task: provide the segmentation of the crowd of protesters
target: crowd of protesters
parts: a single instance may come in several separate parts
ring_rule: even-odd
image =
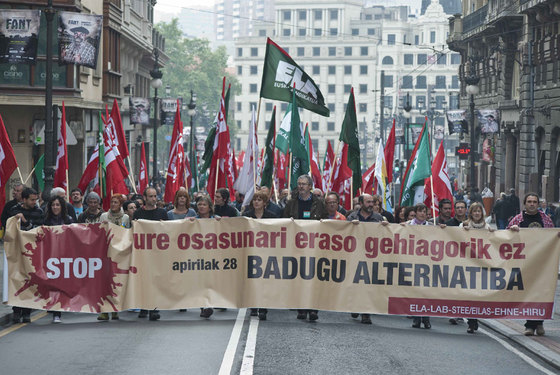
[[[268,187],[258,187],[248,205],[243,207],[244,196],[236,192],[234,201],[230,203],[230,193],[228,189],[218,189],[213,200],[204,192],[197,192],[191,197],[185,188],[180,188],[175,194],[173,202],[165,203],[161,192],[165,190],[161,183],[146,189],[142,194],[116,195],[110,196],[110,210],[103,213],[101,196],[90,190],[85,196],[80,189],[71,189],[69,201],[63,188],[53,188],[49,195],[40,195],[34,189],[17,184],[12,187],[13,199],[5,204],[1,217],[2,228],[6,228],[6,220],[13,216],[19,217],[21,230],[28,230],[42,225],[51,226],[78,223],[92,223],[109,222],[129,229],[134,220],[191,220],[242,216],[258,220],[264,219],[287,218],[306,220],[346,220],[356,224],[363,222],[376,222],[386,225],[393,223],[404,225],[438,225],[442,228],[449,226],[461,227],[465,230],[494,230],[485,219],[486,213],[479,194],[475,190],[467,196],[458,191],[453,200],[443,199],[438,202],[438,216],[432,217],[434,211],[421,203],[411,207],[396,206],[393,214],[383,209],[383,199],[377,195],[363,194],[353,200],[351,210],[344,209],[339,194],[335,192],[324,193],[319,189],[314,189],[311,177],[304,174],[297,179],[297,188],[290,194],[288,189],[281,189],[276,197]],[[540,228],[560,226],[560,210],[547,206],[545,201],[533,193],[526,194],[523,203],[524,211],[520,201],[512,188],[509,195],[502,193],[495,203],[492,212],[498,229],[518,230],[522,227]],[[30,322],[30,309],[13,307],[13,323]],[[543,321],[527,321],[525,335],[544,335]],[[297,319],[314,321],[319,318],[317,310],[301,310],[297,311]],[[430,318],[426,316],[412,317],[414,328],[431,328]],[[138,318],[160,319],[159,310],[139,310]],[[251,315],[266,321],[268,310],[262,308],[252,308]],[[352,318],[360,317],[363,324],[372,324],[370,314],[353,311]],[[103,321],[120,319],[115,311],[110,317],[108,313],[100,313],[96,319]],[[474,333],[478,328],[478,320],[468,319],[468,333]],[[203,307],[200,313],[201,317],[208,318],[214,313],[213,308]],[[52,312],[54,324],[61,322],[61,312]],[[463,318],[453,318],[448,321],[454,325],[463,322]]]

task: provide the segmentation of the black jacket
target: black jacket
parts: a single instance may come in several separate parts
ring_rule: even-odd
[[[24,208],[22,204],[18,204],[10,209],[9,217],[13,217],[19,213],[22,213],[27,222],[21,221],[21,230],[29,230],[39,226],[43,225],[44,220],[44,216],[43,212],[40,208],[36,206],[30,209]]]

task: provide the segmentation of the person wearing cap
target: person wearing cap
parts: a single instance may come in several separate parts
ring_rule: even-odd
[[[89,34],[89,30],[82,26],[78,26],[71,29],[73,40],[62,52],[62,60],[66,62],[77,63],[84,65],[95,65],[96,49],[87,41],[87,37]]]

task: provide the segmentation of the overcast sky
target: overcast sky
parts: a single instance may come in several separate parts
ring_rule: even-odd
[[[155,8],[156,12],[160,12],[173,13],[177,12],[179,8],[184,7],[188,8],[191,7],[205,6],[206,7],[214,5],[215,1],[213,0],[158,0]],[[408,5],[419,9],[421,5],[421,0],[381,0],[387,5]]]

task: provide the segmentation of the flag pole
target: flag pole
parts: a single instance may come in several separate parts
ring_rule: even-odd
[[[431,197],[432,215],[433,216],[434,224],[436,224],[436,220],[435,209],[434,199],[435,195],[434,196],[433,180],[432,175],[430,175],[430,179]]]
[[[331,166],[331,171],[330,171],[328,183],[326,188],[328,193],[331,189],[332,187],[332,184],[331,184],[334,172],[334,166],[336,163],[336,161],[340,145],[340,140],[338,140],[336,151],[334,156],[335,156],[333,163]]]
[[[132,169],[131,160],[130,161],[130,157],[128,154],[127,158],[129,166],[129,173],[128,175],[132,182],[132,186],[135,193],[136,194],[138,194],[136,187],[136,183],[134,177],[132,172],[131,174]]]
[[[20,166],[17,166],[17,170],[19,175],[20,181],[24,182],[23,181],[23,179],[20,168],[18,167]]]
[[[24,185],[25,185],[34,172],[36,168],[35,165],[25,180],[22,179],[23,186]],[[21,179],[21,176],[20,177]]]
[[[68,169],[66,169],[66,191],[67,199],[70,199],[69,188],[69,179],[68,175],[69,177]]]
[[[255,152],[256,151],[254,146],[255,142],[254,141],[252,145],[253,161],[253,180],[254,184],[253,191],[256,192],[256,185],[257,163],[256,159]],[[259,101],[257,109],[257,117],[255,125],[254,132],[255,132],[254,137],[257,137],[258,125],[259,120],[262,97],[259,97]]]
[[[292,172],[291,174],[292,162],[292,157],[291,153],[289,153],[290,155],[289,161],[289,165],[288,172],[289,170],[288,177],[288,188],[291,194],[291,178]]]

